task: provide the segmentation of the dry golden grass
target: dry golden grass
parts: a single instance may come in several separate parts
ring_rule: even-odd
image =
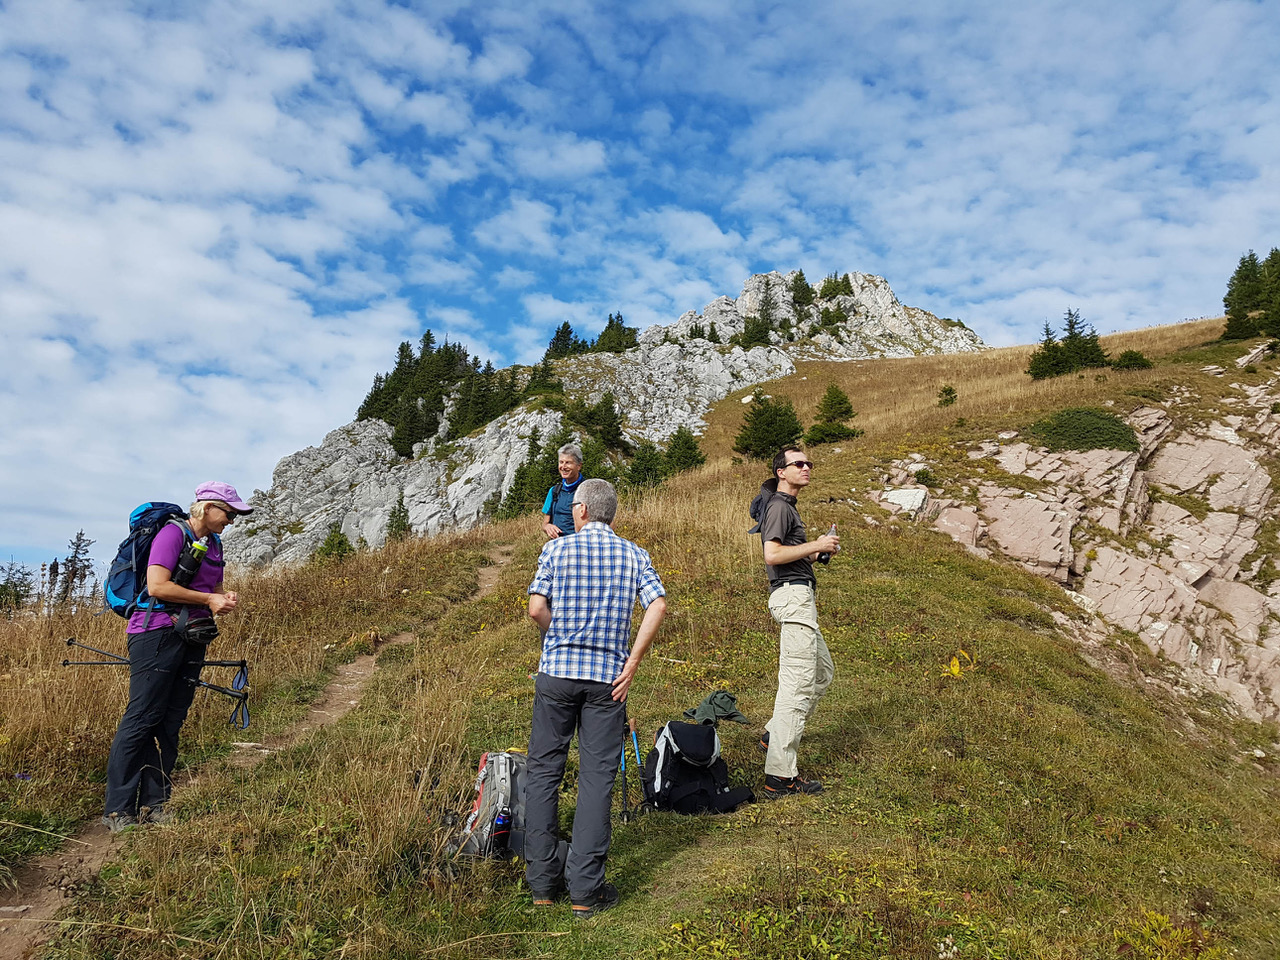
[[[220,620],[222,634],[209,649],[210,658],[250,661],[252,727],[249,738],[277,732],[304,713],[330,667],[368,649],[370,627],[384,634],[421,628],[474,589],[481,542],[473,533],[392,545],[386,551],[358,555],[338,569],[313,565],[268,572],[233,571],[228,581],[242,594],[237,612]],[[100,660],[105,658],[65,645],[66,637],[118,655],[127,654],[123,621],[87,610],[55,610],[44,616],[23,616],[0,623],[0,767],[7,775],[0,805],[38,829],[66,830],[96,809],[101,800],[101,781],[112,737],[127,700],[128,674],[125,666],[62,666],[64,660]],[[201,689],[185,726],[181,765],[227,750],[231,700]],[[10,828],[0,828],[0,871],[6,871],[21,851],[34,849],[35,834],[16,836]],[[202,679],[227,686],[231,671],[207,667]]]
[[[849,395],[857,416],[850,424],[866,431],[862,446],[914,433],[935,433],[962,417],[974,424],[989,425],[1018,414],[1097,403],[1101,393],[1099,378],[1118,394],[1160,378],[1160,366],[1148,371],[1088,371],[1081,375],[1033,381],[1024,373],[1034,346],[1017,346],[974,353],[863,361],[799,363],[795,375],[767,385],[767,394],[791,400],[802,423],[810,425],[827,384],[834,383]],[[1212,319],[1116,334],[1101,339],[1104,347],[1112,356],[1129,349],[1139,350],[1154,360],[1212,340],[1220,334],[1224,320]],[[713,410],[701,442],[707,455],[729,456],[742,419],[742,399],[753,391],[744,389]],[[948,407],[937,407],[938,392],[945,384],[955,387],[959,400]]]

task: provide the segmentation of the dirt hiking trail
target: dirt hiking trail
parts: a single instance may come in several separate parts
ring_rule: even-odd
[[[75,894],[98,873],[125,840],[125,834],[112,834],[97,818],[84,825],[74,837],[65,837],[62,849],[40,857],[15,871],[14,886],[0,891],[0,960],[24,960],[32,955],[56,928],[55,913],[70,903]],[[281,733],[260,742],[237,742],[231,763],[249,769],[273,752],[295,744],[319,728],[340,720],[356,706],[375,669],[377,650],[413,642],[415,634],[405,632],[384,640],[373,630],[369,635],[375,650],[337,668],[336,675],[310,707],[306,716]],[[514,554],[514,546],[503,544],[494,547],[487,555],[491,563],[479,569],[477,590],[469,600],[478,600],[491,593]]]

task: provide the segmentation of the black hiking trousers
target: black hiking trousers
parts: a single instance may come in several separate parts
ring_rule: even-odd
[[[626,719],[626,703],[612,700],[612,684],[561,678],[541,673],[537,674],[525,787],[525,850],[527,883],[535,895],[554,894],[566,881],[572,902],[587,902],[605,881],[605,866],[611,839],[611,804]],[[557,856],[558,796],[574,731],[578,734],[579,761],[578,792],[569,854],[561,875]]]
[[[172,773],[176,763],[179,734],[195,695],[206,648],[183,640],[171,626],[128,636],[130,699],[113,741],[108,760],[105,813],[137,817],[140,807],[159,809],[169,800]]]

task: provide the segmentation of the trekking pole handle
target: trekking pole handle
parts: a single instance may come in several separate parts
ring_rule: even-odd
[[[633,734],[635,734],[637,730],[637,723],[636,719],[632,718],[629,721],[629,731]]]

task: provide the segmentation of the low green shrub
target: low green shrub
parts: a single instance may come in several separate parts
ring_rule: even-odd
[[[1134,430],[1120,418],[1109,412],[1094,408],[1067,408],[1033,424],[1028,432],[1050,450],[1056,451],[1069,450],[1085,451],[1096,449],[1113,449],[1135,451],[1140,447]]]
[[[1112,363],[1112,368],[1117,370],[1140,369],[1150,369],[1154,364],[1141,351],[1133,350],[1124,350]]]

